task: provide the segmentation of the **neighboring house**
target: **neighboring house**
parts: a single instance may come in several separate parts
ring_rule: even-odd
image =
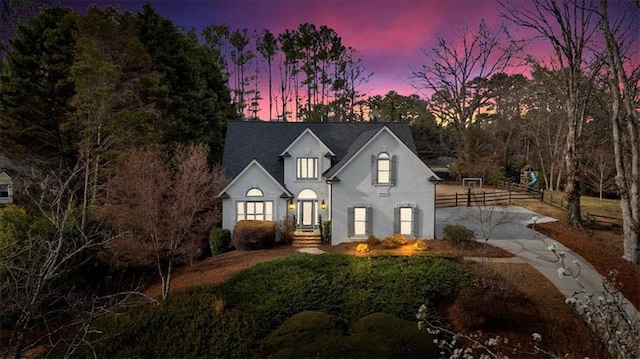
[[[11,164],[7,158],[0,154],[0,205],[13,203],[12,194],[12,182],[10,177],[4,170]]]
[[[286,217],[295,216],[298,232],[319,232],[320,219],[331,220],[332,244],[363,240],[372,235],[383,238],[399,232],[410,238],[435,238],[435,185],[440,179],[418,156],[408,123],[297,123],[275,122],[229,122],[222,163],[231,182],[219,193],[223,201],[223,227],[232,230],[237,220],[267,220],[280,221]]]

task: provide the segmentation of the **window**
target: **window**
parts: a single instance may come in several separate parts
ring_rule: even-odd
[[[318,179],[318,159],[314,157],[301,157],[297,159],[297,179]]]
[[[237,201],[237,221],[242,220],[260,220],[273,221],[273,201]]]
[[[419,234],[418,222],[419,210],[417,207],[409,205],[403,205],[395,208],[394,213],[394,233],[399,233],[406,236],[412,236],[417,237]]]
[[[8,184],[0,184],[0,198],[8,198],[9,196],[9,188]]]
[[[273,201],[249,200],[251,201],[238,201],[236,211],[236,221],[243,220],[265,220],[269,221],[273,220]],[[263,197],[263,192],[258,188],[251,188],[246,192],[246,197]]]
[[[371,177],[373,185],[394,185],[396,177],[396,156],[391,156],[386,152],[382,152],[377,155],[372,155],[371,157],[372,165],[371,169],[372,169]]]
[[[356,207],[350,207],[348,210],[348,236],[366,236],[372,234],[372,208],[364,206],[358,206]]]
[[[386,184],[390,183],[391,178],[390,174],[391,166],[390,162],[391,162],[389,154],[383,152],[378,155],[377,162],[378,181],[376,181],[380,184]]]

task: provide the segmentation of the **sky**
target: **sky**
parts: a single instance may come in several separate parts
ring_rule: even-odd
[[[394,90],[402,95],[417,94],[424,98],[426,94],[419,92],[411,83],[411,71],[419,69],[426,60],[423,51],[434,46],[438,36],[451,39],[465,26],[475,29],[483,18],[491,27],[498,26],[503,21],[499,16],[499,4],[494,0],[211,0],[207,1],[189,0],[149,1],[159,14],[172,20],[175,25],[200,30],[209,25],[228,25],[233,29],[247,29],[251,32],[266,29],[277,35],[287,29],[297,29],[300,24],[311,23],[317,26],[325,25],[333,29],[342,39],[343,45],[353,47],[363,58],[363,67],[367,73],[373,73],[369,81],[359,89],[369,96],[382,95]],[[135,12],[141,9],[146,1],[120,0],[52,0],[71,7],[81,12],[93,3],[101,7],[108,5]],[[527,53],[544,55],[549,47],[539,43],[529,48]]]
[[[164,0],[160,1],[149,1],[159,14],[172,20],[175,25],[200,30],[206,26],[226,24],[233,29],[263,30],[268,29],[276,35],[286,29],[294,30],[302,23],[311,23],[317,26],[325,25],[335,30],[342,39],[343,45],[355,48],[362,56],[365,70],[374,74],[364,88],[369,95],[379,94],[383,95],[392,90],[404,95],[417,93],[410,83],[411,71],[420,67],[424,60],[422,50],[433,46],[436,35],[449,36],[466,24],[474,28],[483,17],[490,24],[499,24],[497,4],[494,0],[211,0],[207,1],[185,0]],[[146,1],[108,0],[70,0],[58,2],[81,12],[93,3],[101,7],[109,5],[125,10],[136,11],[141,9]]]

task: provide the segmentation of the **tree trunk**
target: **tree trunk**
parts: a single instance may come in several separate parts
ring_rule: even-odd
[[[567,137],[566,139],[567,143],[565,151],[565,163],[567,171],[567,183],[565,187],[565,193],[567,201],[567,211],[566,215],[568,224],[574,227],[582,227],[582,223],[580,201],[580,184],[579,165],[576,152],[577,150],[576,145],[578,136],[576,122],[575,106],[568,102],[567,107],[568,119],[569,123]]]

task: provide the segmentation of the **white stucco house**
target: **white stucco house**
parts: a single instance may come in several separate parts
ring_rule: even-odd
[[[13,202],[12,183],[11,177],[3,169],[9,166],[10,162],[7,158],[0,154],[0,206],[5,204],[9,204]]]
[[[230,181],[220,194],[223,210],[223,227],[232,230],[237,220],[268,220],[279,221],[286,217],[294,217],[298,233],[319,233],[320,220],[331,220],[331,244],[363,240],[372,234],[381,239],[399,232],[410,238],[435,238],[435,185],[440,179],[417,155],[409,123],[371,123],[367,122],[315,123],[259,122],[230,122],[228,126],[222,164]]]

